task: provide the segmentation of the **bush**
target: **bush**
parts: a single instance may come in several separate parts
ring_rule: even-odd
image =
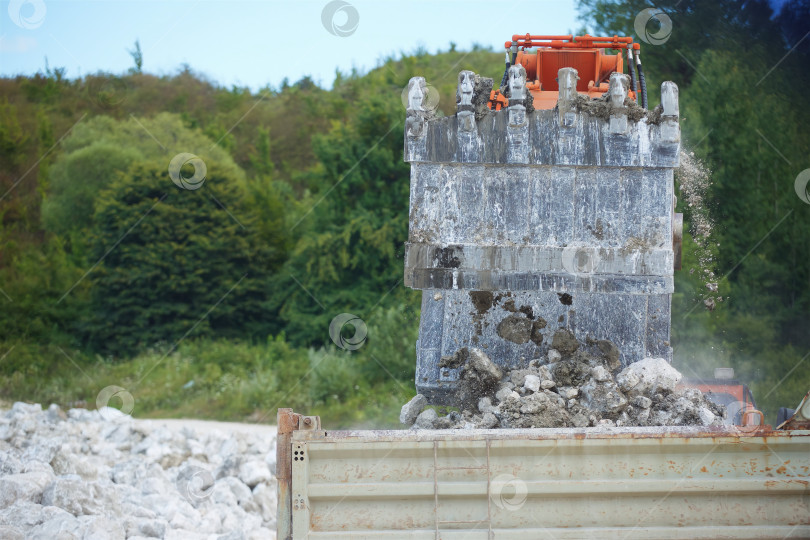
[[[94,273],[91,299],[94,321],[90,328],[93,343],[101,350],[125,356],[158,342],[173,343],[184,338],[197,336],[248,337],[259,335],[265,327],[263,303],[268,295],[263,277],[267,270],[267,249],[250,230],[254,222],[245,211],[245,190],[235,179],[220,172],[216,162],[208,162],[205,185],[196,191],[179,190],[167,176],[165,163],[136,165],[110,185],[97,199],[93,228],[88,240],[91,259],[101,261]]]

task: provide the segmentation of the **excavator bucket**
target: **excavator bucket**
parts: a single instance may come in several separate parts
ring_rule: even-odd
[[[612,355],[608,339],[619,348],[618,362],[624,365],[649,357],[670,358],[670,310],[678,226],[674,211],[673,170],[679,165],[680,137],[677,85],[668,81],[661,86],[661,106],[650,112],[629,99],[631,80],[626,74],[611,72],[603,98],[595,100],[578,91],[579,73],[569,66],[557,70],[554,108],[534,108],[525,66],[520,61],[508,68],[508,105],[499,110],[488,107],[493,82],[467,70],[459,74],[456,115],[438,118],[423,105],[427,82],[419,76],[409,82],[404,157],[411,165],[409,234],[405,260],[405,285],[423,291],[417,358],[416,387],[433,404],[452,404],[460,369],[442,365],[441,359],[465,347],[482,349],[500,367],[517,368],[568,344],[553,342],[556,329],[568,328],[578,340],[592,339]]]

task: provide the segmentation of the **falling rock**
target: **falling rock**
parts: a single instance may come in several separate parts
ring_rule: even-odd
[[[540,390],[541,386],[541,381],[539,377],[535,375],[526,375],[524,382],[523,387],[532,392],[536,392]]]
[[[659,391],[673,392],[676,386],[683,376],[663,358],[647,358],[629,366],[620,372],[616,380],[622,390],[635,395],[651,395]]]
[[[648,422],[650,417],[651,409],[647,408],[646,409],[642,409],[637,412],[635,417],[636,421],[639,425],[644,425]]]
[[[684,388],[682,392],[682,396],[696,404],[700,403],[702,396],[702,394],[700,390],[696,388]]]
[[[547,389],[544,389],[542,392],[546,395],[549,400],[557,404],[558,407],[565,407],[565,399],[557,393]]]
[[[70,516],[67,512],[59,508],[51,506],[42,506],[26,500],[19,500],[7,508],[0,510],[0,524],[4,524],[21,530],[26,531],[50,519],[63,515]],[[0,538],[5,538],[1,533]]]
[[[549,349],[547,356],[548,356],[548,363],[555,363],[561,360],[562,357],[559,351],[555,349]]]
[[[617,378],[617,382],[619,386],[624,392],[628,392],[634,388],[640,383],[641,379],[639,375],[636,371],[627,369],[622,371]]]
[[[498,382],[502,376],[502,372],[500,368],[494,364],[486,354],[482,350],[475,348],[469,349],[469,354],[467,368],[475,372],[483,379]]]
[[[662,426],[671,425],[673,418],[673,414],[671,410],[659,409],[650,412],[649,421],[652,425],[658,425]]]
[[[7,418],[14,419],[18,419],[25,416],[29,416],[38,414],[42,412],[41,404],[36,403],[30,404],[22,402],[15,402],[12,406],[11,410],[6,414]]]
[[[580,428],[589,426],[589,419],[584,415],[580,413],[573,415],[572,422],[574,426]]]
[[[0,475],[9,475],[18,474],[23,472],[23,465],[17,454],[15,452],[11,452],[0,450]]]
[[[223,483],[228,488],[235,497],[240,507],[241,507],[247,510],[247,506],[252,508],[253,500],[252,491],[245,483],[238,479],[233,477],[229,477],[221,480],[215,485],[215,491],[222,488]]]
[[[163,538],[166,534],[168,523],[162,519],[136,518],[131,522],[131,526],[127,528],[127,537],[130,538],[134,536],[141,536],[149,538]]]
[[[707,426],[712,425],[716,419],[716,415],[709,410],[708,408],[704,407],[698,407],[698,415],[700,419],[702,425]]]
[[[419,414],[415,421],[415,427],[421,429],[433,429],[436,421],[438,417],[436,410],[432,409],[426,409]]]
[[[401,410],[399,419],[401,423],[407,426],[413,425],[419,415],[428,404],[427,399],[423,394],[418,394],[402,407]]]

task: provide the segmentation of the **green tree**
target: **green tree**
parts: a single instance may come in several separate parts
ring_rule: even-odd
[[[402,246],[407,238],[407,213],[409,193],[409,168],[401,159],[402,106],[397,99],[371,99],[349,125],[336,125],[329,134],[315,139],[315,151],[321,165],[310,179],[316,193],[308,203],[301,205],[295,226],[298,240],[285,267],[286,275],[279,276],[289,285],[282,289],[281,314],[287,324],[287,337],[298,343],[324,343],[331,318],[346,310],[363,317],[382,300],[392,301],[406,293],[401,285],[402,267]],[[393,289],[399,289],[393,294],[387,294]]]
[[[38,250],[20,250],[6,266],[0,268],[0,343],[13,346],[26,341],[61,344],[65,346],[81,345],[78,334],[74,333],[76,322],[87,316],[86,303],[88,284],[80,281],[83,272],[65,251],[63,243],[58,237],[52,237]],[[58,304],[59,299],[69,288],[73,288],[72,297]]]
[[[128,51],[132,58],[133,58],[134,66],[135,67],[131,69],[136,73],[142,73],[143,61],[143,54],[140,45],[139,40],[135,40],[134,49]]]
[[[792,187],[797,174],[808,165],[806,149],[810,146],[810,117],[806,108],[796,105],[804,100],[802,90],[810,81],[807,70],[808,50],[798,42],[810,29],[810,2],[804,0],[785,3],[779,16],[775,18],[767,2],[732,0],[709,2],[665,0],[657,4],[672,20],[672,34],[662,46],[642,45],[649,81],[673,80],[679,85],[684,146],[702,157],[713,172],[706,205],[715,225],[710,242],[717,253],[715,277],[724,301],[712,312],[703,310],[702,300],[708,293],[705,279],[688,271],[701,269],[696,245],[686,238],[684,271],[676,273],[676,293],[673,299],[673,340],[676,364],[690,376],[711,376],[711,367],[734,366],[741,379],[751,384],[762,408],[773,416],[778,406],[792,405],[810,385],[808,371],[796,369],[810,344],[806,326],[810,309],[810,252],[810,207],[799,200]],[[642,1],[580,0],[583,17],[601,33],[634,34],[635,17],[649,5]],[[688,219],[696,209],[678,205]]]
[[[265,306],[269,252],[253,232],[255,219],[246,212],[246,191],[242,184],[225,172],[213,161],[208,161],[205,182],[201,188],[191,191],[178,188],[171,181],[163,163],[136,164],[99,195],[89,241],[91,258],[101,261],[94,272],[90,303],[95,317],[90,328],[94,342],[102,349],[124,355],[156,343],[173,343],[185,337],[213,335],[228,337],[266,335]]]
[[[182,152],[195,154],[205,161],[215,161],[225,174],[237,182],[244,183],[244,174],[225,151],[214,145],[212,141],[198,131],[186,128],[177,115],[162,113],[153,118],[131,118],[125,121],[118,121],[106,116],[98,116],[77,125],[71,134],[63,143],[63,152],[51,168],[50,191],[42,205],[42,219],[46,230],[64,235],[84,231],[92,225],[94,202],[99,193],[113,182],[117,174],[127,170],[132,164],[152,160],[162,159],[166,167],[175,155]]]

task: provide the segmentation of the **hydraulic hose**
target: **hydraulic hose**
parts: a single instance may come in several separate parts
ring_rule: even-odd
[[[505,58],[505,69],[502,80],[500,84],[499,88],[502,88],[507,84],[508,76],[509,69],[511,65],[509,57],[509,53],[507,50]]]
[[[506,56],[506,65],[504,74],[501,83],[500,88],[503,88],[507,85],[509,68],[515,64],[517,53],[517,46],[513,43],[511,48],[512,54],[511,61],[510,63],[509,52],[507,49]]]
[[[638,72],[638,78],[640,83],[641,89],[641,103],[642,107],[646,109],[648,104],[647,97],[647,93],[646,82],[640,58],[640,52],[636,52],[635,56],[636,60],[636,65]]]
[[[628,46],[627,52],[628,64],[628,69],[631,81],[631,90],[634,92],[635,100],[638,101],[638,92],[635,73],[634,64],[635,64],[634,57],[631,46]]]

